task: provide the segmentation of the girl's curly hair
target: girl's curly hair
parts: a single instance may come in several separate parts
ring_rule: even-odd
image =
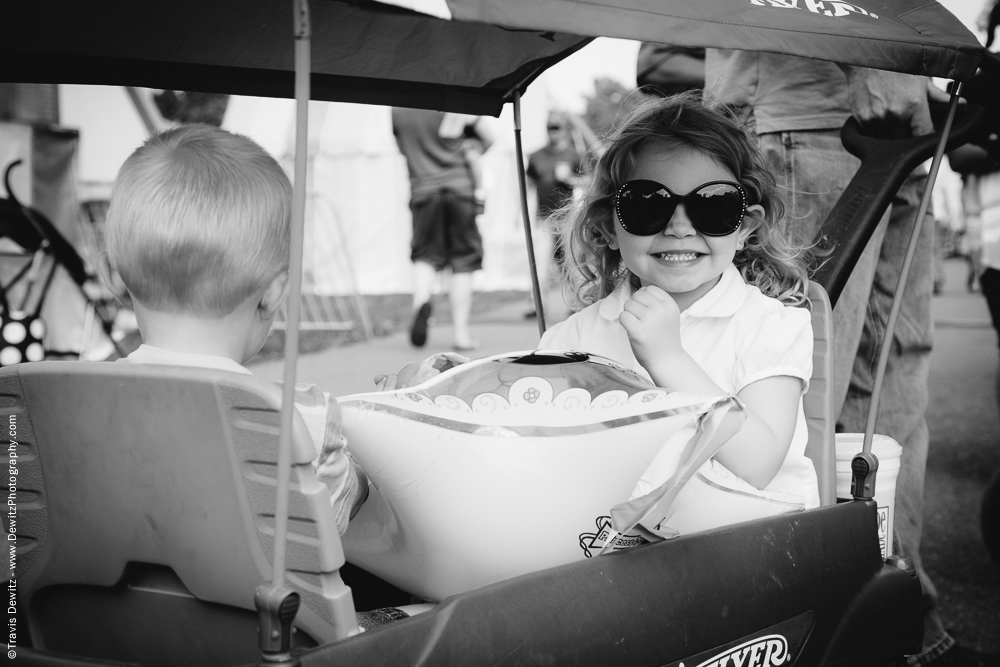
[[[669,147],[689,147],[708,154],[731,172],[747,193],[748,205],[759,204],[765,211],[763,222],[748,238],[743,249],[737,252],[734,263],[747,283],[757,286],[763,293],[790,305],[805,305],[808,285],[805,250],[791,246],[783,226],[784,206],[776,192],[774,179],[754,137],[747,131],[744,120],[725,107],[705,104],[698,93],[685,93],[665,98],[651,98],[635,106],[603,143],[603,151],[597,159],[593,179],[584,196],[555,213],[554,222],[564,244],[566,259],[562,269],[578,305],[588,305],[610,294],[626,279],[637,289],[639,280],[623,263],[620,252],[608,245],[615,237],[613,198],[618,187],[634,173],[639,152],[654,141]]]

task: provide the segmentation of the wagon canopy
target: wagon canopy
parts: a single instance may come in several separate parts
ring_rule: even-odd
[[[984,48],[972,33],[943,6],[932,0],[713,0],[445,0],[454,20],[477,21],[520,28],[548,29],[578,34],[664,42],[679,46],[704,46],[797,55],[853,65],[967,81],[974,73]]]
[[[294,97],[293,12],[291,2],[275,0],[99,0],[49,0],[11,4],[0,22],[0,61],[6,64],[3,79],[10,82],[121,85],[274,97]],[[312,49],[311,99],[428,108],[498,116],[505,101],[549,67],[590,42],[591,38],[538,30],[512,30],[484,24],[448,21],[385,4],[363,1],[315,0],[311,1]]]
[[[391,0],[387,3],[364,0],[312,0],[312,99],[430,108],[498,116],[503,104],[544,70],[599,36],[786,53],[878,68],[964,80],[972,76],[983,49],[973,35],[943,7],[930,0],[548,0]],[[289,3],[272,0],[93,0],[53,0],[7,3],[0,27],[0,60],[6,64],[4,79],[14,82],[108,84],[280,97],[293,97],[292,11]],[[396,5],[432,6],[437,16],[401,8]]]

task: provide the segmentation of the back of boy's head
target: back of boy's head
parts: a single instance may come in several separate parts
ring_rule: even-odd
[[[152,310],[208,316],[224,316],[288,268],[292,184],[279,164],[252,140],[209,125],[185,125],[151,137],[127,159],[120,170],[113,187],[106,228],[106,246],[112,268],[118,272],[133,298]]]

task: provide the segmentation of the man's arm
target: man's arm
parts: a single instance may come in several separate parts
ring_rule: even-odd
[[[901,138],[930,134],[934,130],[930,115],[928,103],[929,98],[947,100],[948,95],[938,89],[925,77],[847,65],[840,65],[847,78],[849,103],[852,113],[864,130],[870,135],[885,138]]]

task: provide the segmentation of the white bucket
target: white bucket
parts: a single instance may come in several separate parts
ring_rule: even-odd
[[[892,554],[895,496],[896,482],[901,463],[902,447],[891,437],[876,434],[873,438],[872,453],[878,458],[878,466],[874,497],[878,510],[878,533],[883,559]],[[851,500],[851,482],[852,478],[851,463],[855,455],[861,452],[863,448],[864,433],[837,433],[836,438],[836,487],[838,500]]]

